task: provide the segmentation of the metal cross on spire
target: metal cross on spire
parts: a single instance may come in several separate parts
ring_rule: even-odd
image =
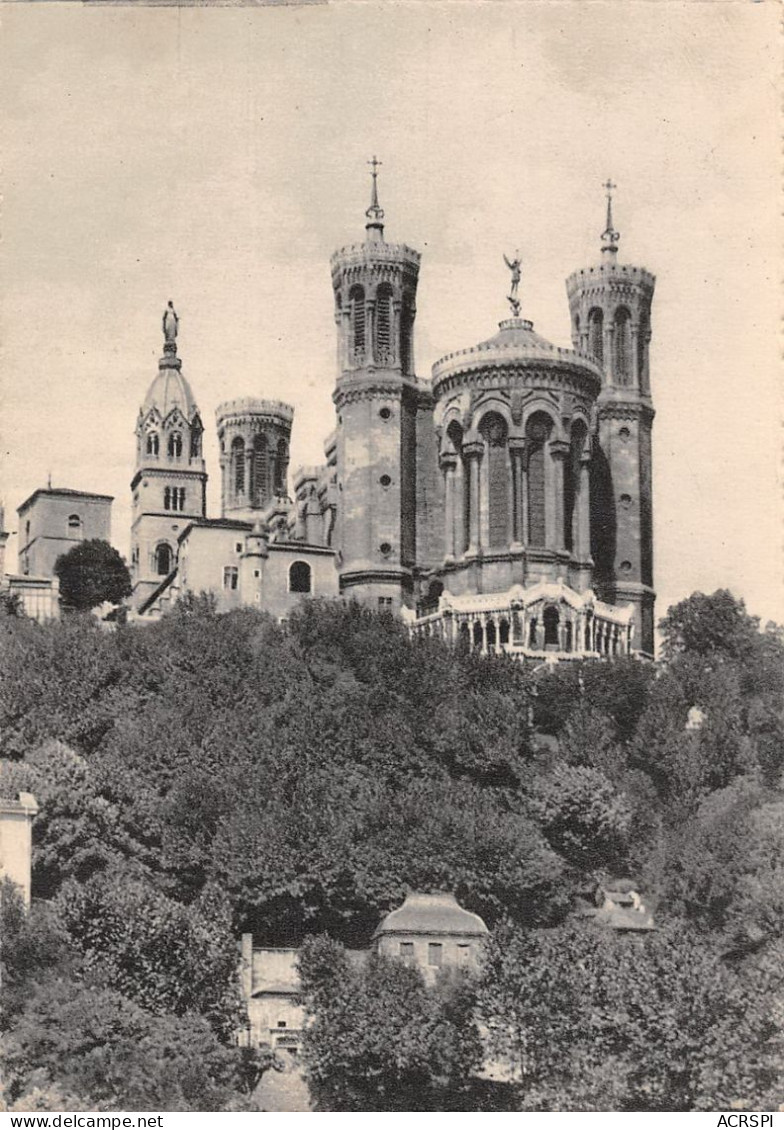
[[[602,251],[605,252],[617,253],[617,247],[620,237],[620,233],[615,230],[613,222],[612,207],[612,193],[617,186],[609,177],[602,187],[606,190],[607,201],[606,227],[602,235]]]
[[[371,206],[366,210],[366,216],[373,221],[379,221],[383,219],[384,215],[383,209],[379,206],[377,186],[378,169],[382,163],[374,155],[372,159],[366,163],[371,166],[372,186]]]

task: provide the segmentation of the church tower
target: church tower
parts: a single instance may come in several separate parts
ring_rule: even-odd
[[[644,268],[618,262],[619,233],[614,228],[612,212],[612,183],[608,180],[606,228],[602,235],[601,264],[576,271],[566,281],[571,317],[574,349],[591,357],[603,373],[602,388],[598,401],[598,438],[591,465],[591,548],[595,566],[595,585],[601,598],[613,604],[632,604],[635,611],[634,649],[652,656],[654,648],[654,623],[651,430],[654,416],[649,381],[649,349],[651,338],[651,308],[656,278]]]
[[[221,404],[216,411],[222,479],[222,517],[252,521],[275,499],[288,499],[287,483],[290,441],[294,410],[292,406],[276,401],[252,398],[242,398]]]
[[[164,349],[158,370],[140,410],[136,428],[136,468],[131,484],[133,496],[131,537],[131,570],[134,608],[138,608],[176,568],[178,537],[191,520],[205,517],[207,477],[202,449],[203,425],[190,385],[182,372],[182,363],[177,354],[178,318],[170,301],[163,317]]]
[[[378,162],[373,157],[371,202],[367,212],[365,242],[344,247],[332,256],[331,265],[338,344],[338,378],[333,397],[337,412],[337,462],[339,527],[336,540],[341,591],[383,609],[395,610],[411,602],[416,550],[416,434],[420,393],[414,369],[413,339],[420,254],[409,247],[384,241],[384,211],[379,205],[377,185]]]

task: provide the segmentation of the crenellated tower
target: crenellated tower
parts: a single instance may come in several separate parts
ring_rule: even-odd
[[[291,434],[294,411],[292,406],[278,401],[250,398],[242,398],[221,404],[216,411],[222,478],[222,517],[253,521],[274,500],[288,497],[287,483]]]
[[[341,590],[379,607],[396,609],[412,600],[412,582],[416,556],[416,438],[420,391],[414,369],[413,339],[420,254],[407,246],[384,241],[384,212],[379,204],[377,182],[378,162],[373,157],[371,202],[367,214],[365,242],[344,247],[332,256],[331,263],[338,345],[338,378],[333,397],[337,412],[338,528],[337,541]]]
[[[136,429],[136,467],[132,482],[131,570],[134,607],[138,608],[176,568],[178,537],[189,521],[205,517],[207,476],[202,449],[203,425],[190,385],[182,372],[182,363],[177,354],[178,317],[170,301],[163,317],[164,349],[158,369],[139,413]]]
[[[651,431],[654,414],[650,391],[649,352],[651,337],[651,308],[656,278],[646,269],[618,262],[619,233],[614,227],[612,209],[612,183],[608,180],[606,226],[602,236],[601,263],[575,272],[566,281],[570,309],[574,349],[590,357],[602,371],[603,379],[597,407],[598,431],[591,467],[591,543],[596,587],[603,599],[615,604],[631,603],[635,609],[635,649],[652,656],[654,647],[654,622]]]

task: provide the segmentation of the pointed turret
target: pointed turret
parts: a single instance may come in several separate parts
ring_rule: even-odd
[[[337,444],[338,480],[342,503],[339,535],[341,589],[371,601],[391,601],[394,608],[411,589],[411,574],[416,558],[416,418],[420,392],[414,372],[413,335],[420,254],[406,245],[387,242],[384,237],[384,213],[378,197],[378,158],[370,160],[372,184],[370,206],[366,209],[365,242],[343,247],[332,256],[331,264],[338,343],[338,378],[333,398],[338,414]]]
[[[158,362],[158,372],[149,388],[139,413],[136,428],[136,469],[132,480],[133,508],[131,539],[131,572],[134,585],[134,605],[138,607],[176,567],[178,536],[189,520],[205,517],[207,475],[202,450],[203,425],[191,386],[182,372],[182,362],[177,353],[179,318],[170,300],[162,317],[163,353]]]

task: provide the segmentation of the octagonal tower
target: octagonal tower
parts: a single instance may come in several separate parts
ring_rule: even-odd
[[[619,234],[613,226],[611,184],[608,180],[606,228],[602,236],[601,263],[575,272],[566,280],[575,348],[591,358],[602,372],[602,387],[598,402],[598,432],[591,477],[592,543],[597,591],[610,603],[631,603],[635,609],[635,648],[650,656],[654,650],[654,626],[652,495],[652,425],[654,414],[650,389],[649,349],[651,338],[651,309],[656,277],[642,267],[618,263]]]
[[[294,410],[292,406],[278,401],[252,398],[241,398],[221,404],[216,411],[222,481],[222,517],[253,521],[275,498],[286,498],[290,443]]]
[[[420,254],[404,244],[388,244],[384,238],[384,213],[378,203],[376,158],[372,161],[372,198],[367,213],[365,242],[343,247],[332,256],[331,267],[338,345],[338,377],[333,397],[337,412],[337,462],[339,505],[338,549],[341,591],[391,610],[411,601],[412,577],[416,562],[416,438],[420,393],[414,370],[413,336]]]

